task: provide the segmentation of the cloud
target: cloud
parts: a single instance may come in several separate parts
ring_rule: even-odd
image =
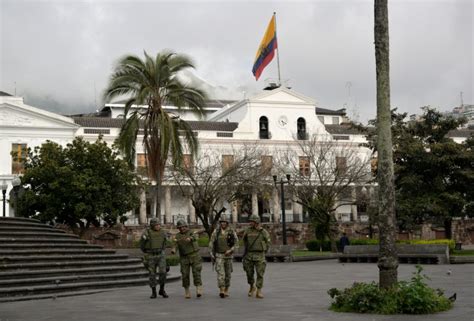
[[[206,2],[122,1],[24,1],[0,0],[0,90],[13,93],[16,82],[17,93],[27,95],[27,102],[51,110],[62,110],[66,113],[89,112],[96,108],[115,62],[125,54],[142,55],[144,50],[152,54],[165,49],[188,54],[196,61],[195,75],[204,80],[217,98],[239,99],[257,92],[265,86],[264,79],[277,77],[276,59],[265,70],[260,81],[256,83],[251,71],[256,50],[273,11],[277,11],[277,23],[281,73],[283,80],[295,90],[314,98],[321,107],[338,109],[345,106],[364,121],[375,116],[375,63],[373,41],[373,1],[259,1],[255,2],[239,1]],[[413,1],[397,0],[389,3],[392,105],[410,113],[418,113],[421,106],[430,105],[446,110],[460,104],[460,91],[466,103],[473,103],[473,3],[468,0],[438,1],[424,0]]]

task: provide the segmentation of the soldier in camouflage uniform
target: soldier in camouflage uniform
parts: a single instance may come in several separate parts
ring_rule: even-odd
[[[166,281],[166,275],[167,271],[165,249],[167,241],[167,235],[161,228],[159,221],[155,218],[150,220],[150,227],[145,230],[140,239],[140,249],[144,252],[143,263],[149,274],[149,284],[152,290],[152,295],[149,297],[153,299],[157,297],[156,287],[157,283],[156,276],[156,271],[158,267],[159,285],[160,285],[159,294],[164,298],[168,298],[168,296],[164,289]]]
[[[190,231],[186,221],[180,220],[176,223],[179,230],[175,237],[174,242],[179,251],[182,280],[182,284],[185,289],[185,298],[191,298],[190,288],[190,270],[192,270],[194,284],[196,287],[197,298],[202,296],[202,282],[201,278],[202,262],[201,256],[199,254],[199,247],[197,241],[197,237],[194,233]]]
[[[260,218],[256,215],[251,215],[249,219],[251,226],[244,232],[243,239],[245,250],[243,258],[243,267],[247,275],[247,280],[250,287],[248,294],[251,298],[256,291],[256,298],[263,298],[262,290],[263,284],[263,278],[266,266],[265,254],[269,247],[271,242],[269,233],[260,226]],[[256,273],[257,277],[256,284],[254,277],[254,270]]]
[[[219,221],[220,225],[212,234],[209,243],[209,250],[212,259],[215,263],[215,267],[217,274],[217,281],[220,292],[219,294],[221,298],[229,297],[229,291],[232,269],[233,254],[234,250],[238,248],[238,238],[235,230],[229,227],[229,220],[227,215],[222,214]]]

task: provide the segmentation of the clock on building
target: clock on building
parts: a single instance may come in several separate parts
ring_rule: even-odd
[[[278,125],[282,128],[286,127],[288,123],[288,118],[284,115],[283,115],[278,118]]]

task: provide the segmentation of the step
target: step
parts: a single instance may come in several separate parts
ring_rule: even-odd
[[[65,234],[66,232],[63,230],[45,227],[27,226],[12,226],[0,225],[0,233],[21,232],[40,232],[53,233],[51,232],[57,233],[61,233]]]
[[[41,223],[30,222],[16,221],[6,221],[0,220],[0,227],[5,226],[16,226],[35,227],[42,227],[46,229],[56,229],[53,226]]]
[[[29,295],[48,294],[52,294],[64,292],[78,291],[102,289],[107,288],[123,287],[132,286],[138,286],[148,284],[148,278],[141,278],[137,279],[127,280],[103,281],[86,282],[66,284],[25,287],[9,288],[4,291],[0,292],[0,297],[11,297]]]
[[[117,252],[114,250],[107,250],[100,248],[94,248],[90,249],[88,248],[68,249],[60,248],[38,249],[6,249],[0,248],[0,260],[3,256],[7,257],[12,256],[27,256],[29,257],[34,256],[59,255],[57,254],[65,255],[88,254],[114,254]]]
[[[112,259],[110,260],[99,260],[77,261],[46,262],[30,263],[0,263],[0,271],[17,270],[30,270],[34,269],[38,270],[43,269],[60,268],[75,268],[96,266],[103,265],[101,266],[108,265],[106,266],[115,265],[135,264],[142,261],[139,259]]]
[[[65,261],[74,261],[81,260],[86,261],[101,260],[124,259],[128,258],[128,255],[124,254],[103,253],[101,254],[92,254],[84,253],[86,254],[66,255],[42,255],[20,256],[10,256],[0,257],[0,264],[20,264],[23,262],[36,262],[31,264],[45,263],[49,262],[54,261],[55,265]]]
[[[52,231],[32,232],[10,231],[0,231],[0,238],[10,237],[13,238],[26,238],[33,237],[38,238],[43,237],[54,238],[58,237],[67,238],[79,238],[77,235],[73,234],[64,233],[64,231],[58,230],[50,230]]]
[[[15,250],[18,249],[78,249],[101,249],[104,247],[101,245],[89,244],[83,240],[71,240],[74,242],[58,242],[55,240],[57,242],[45,243],[39,243],[35,242],[29,243],[12,243],[2,242],[0,238],[0,251],[7,249]]]
[[[35,270],[30,270],[0,271],[0,280],[20,279],[29,278],[37,278],[50,277],[72,275],[87,275],[107,273],[132,272],[133,271],[144,271],[144,267],[141,263],[139,264],[131,264],[115,266],[99,266],[80,268],[62,268]]]
[[[64,244],[88,244],[86,240],[82,240],[77,238],[70,237],[64,238],[41,238],[29,237],[25,238],[19,237],[10,237],[0,236],[0,246],[2,246],[6,243],[23,244],[30,242],[33,244],[51,243]],[[11,245],[6,245],[7,248]]]
[[[55,300],[56,298],[65,297],[85,295],[95,294],[99,293],[103,293],[112,290],[110,289],[100,289],[96,290],[77,291],[69,292],[65,292],[54,294],[27,295],[23,296],[5,297],[0,297],[0,303],[3,303],[19,301],[37,300],[46,299],[51,299]]]
[[[0,294],[5,288],[12,287],[17,287],[39,285],[50,285],[63,284],[104,280],[124,279],[137,278],[147,277],[148,275],[145,269],[140,271],[136,271],[121,273],[109,273],[105,272],[102,274],[69,275],[63,276],[31,278],[19,279],[0,280]]]
[[[13,221],[22,222],[26,222],[41,223],[39,220],[30,218],[16,217],[0,217],[0,224],[3,220],[3,222],[8,222],[8,221],[12,222]]]

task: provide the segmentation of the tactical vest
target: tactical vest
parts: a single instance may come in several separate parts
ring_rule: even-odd
[[[192,239],[193,235],[191,231],[187,231],[186,233],[178,233],[176,236],[177,243],[180,255],[185,256],[193,253],[198,252],[199,248],[197,241],[186,241],[185,239],[189,237]]]
[[[256,229],[252,228],[251,228],[247,230],[247,246],[250,247],[246,250],[249,252],[264,252],[267,250],[267,246],[264,235],[265,231],[260,231]]]
[[[146,244],[149,246],[146,248],[154,250],[164,249],[166,244],[166,235],[163,230],[157,231],[149,229],[148,234],[149,238],[148,242],[150,243]]]
[[[217,242],[215,251],[217,252],[215,253],[224,253],[231,248],[228,243],[228,235],[234,231],[227,229],[225,230],[219,230],[215,232],[218,233]]]

